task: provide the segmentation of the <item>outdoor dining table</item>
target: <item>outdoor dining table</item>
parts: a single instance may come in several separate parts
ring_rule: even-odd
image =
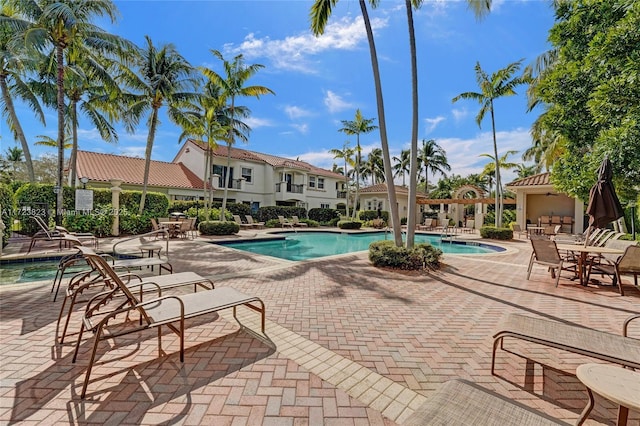
[[[617,254],[622,255],[624,251],[608,247],[603,247],[584,245],[584,242],[579,244],[558,244],[556,248],[560,251],[570,251],[574,253],[579,253],[577,267],[579,280],[581,285],[586,286],[587,284],[585,275],[585,270],[587,262],[587,256],[589,253],[596,254]]]
[[[540,226],[536,226],[529,225],[527,228],[528,234],[529,236],[535,233],[536,234],[542,234],[545,228],[545,227]]]
[[[159,222],[159,224],[164,226],[169,232],[170,237],[176,237],[182,221],[163,221]]]

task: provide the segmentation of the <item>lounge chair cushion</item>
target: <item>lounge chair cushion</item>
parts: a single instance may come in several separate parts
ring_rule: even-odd
[[[505,397],[483,388],[475,384],[462,380],[453,380],[445,383],[421,406],[408,418],[404,425],[424,426],[429,425],[466,425],[481,426],[486,425],[505,426],[509,425],[528,426],[559,425],[567,425],[567,423],[561,422],[522,404],[510,400]]]

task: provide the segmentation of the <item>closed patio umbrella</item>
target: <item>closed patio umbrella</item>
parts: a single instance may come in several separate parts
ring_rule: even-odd
[[[612,180],[613,175],[611,163],[607,156],[605,157],[598,170],[598,179],[590,191],[589,202],[586,211],[590,218],[589,223],[589,229],[586,241],[588,241],[588,235],[593,227],[603,228],[611,222],[618,219],[623,216],[623,209],[617,196],[615,190]]]

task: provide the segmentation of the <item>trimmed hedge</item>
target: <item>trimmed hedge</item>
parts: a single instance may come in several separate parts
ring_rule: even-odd
[[[329,223],[331,220],[340,218],[340,213],[337,209],[321,208],[314,208],[309,210],[308,215],[309,219],[322,223]]]
[[[480,228],[480,235],[484,238],[500,240],[509,240],[513,238],[513,230],[509,228],[497,228],[494,226],[484,226]]]
[[[258,221],[267,222],[272,219],[278,219],[278,216],[283,216],[286,218],[290,218],[294,215],[298,216],[299,219],[303,219],[307,218],[307,211],[302,207],[276,206],[268,206],[264,207],[261,207],[258,209],[257,216]]]
[[[1,219],[5,226],[4,233],[1,244],[2,244],[3,248],[7,243],[12,231],[13,220],[15,207],[13,193],[8,185],[0,184],[0,197]]]
[[[356,221],[344,220],[342,220],[337,222],[337,226],[341,229],[360,229],[362,226],[362,222]]]
[[[198,227],[201,234],[204,235],[231,235],[236,234],[240,231],[240,227],[237,223],[228,221],[206,221],[200,223]]]
[[[439,268],[442,251],[427,243],[416,244],[413,248],[399,247],[392,241],[387,240],[385,241],[377,241],[370,244],[369,249],[369,259],[376,267],[388,267],[407,270],[416,270],[429,269],[434,270]]]
[[[63,226],[66,228],[75,232],[90,232],[99,237],[111,235],[113,216],[109,214],[78,214],[76,215],[65,215],[63,219]]]
[[[362,221],[371,221],[374,219],[378,218],[378,211],[376,210],[364,210],[359,212],[359,219]],[[380,215],[384,221],[388,223],[389,221],[389,212],[387,211],[381,211]]]

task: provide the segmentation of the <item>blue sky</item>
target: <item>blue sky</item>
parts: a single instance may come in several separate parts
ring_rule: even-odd
[[[156,46],[171,42],[193,66],[206,66],[221,71],[220,62],[210,53],[210,49],[220,49],[228,60],[239,53],[243,53],[247,64],[258,63],[266,67],[248,82],[269,87],[277,95],[237,101],[251,109],[252,115],[247,122],[252,128],[248,144],[239,143],[238,147],[303,160],[328,169],[335,161],[328,150],[341,147],[348,139],[353,147],[356,141],[339,132],[340,120],[352,120],[358,107],[366,118],[377,118],[374,87],[367,40],[357,0],[339,1],[323,37],[315,38],[309,30],[310,1],[155,1],[115,1],[121,15],[116,24],[100,24],[104,28],[143,46],[145,35],[149,35]],[[553,23],[553,9],[547,1],[494,1],[492,12],[482,21],[476,20],[464,1],[427,1],[414,15],[418,56],[419,88],[419,140],[434,138],[446,151],[453,172],[462,175],[480,171],[488,159],[477,155],[493,151],[488,117],[479,129],[475,121],[479,104],[469,101],[450,102],[460,92],[478,90],[473,69],[477,60],[488,74],[522,58],[526,66],[548,48],[547,35]],[[406,15],[403,1],[384,0],[378,9],[370,10],[380,64],[391,155],[399,155],[400,150],[408,148],[411,133],[410,64]],[[526,112],[525,88],[521,87],[518,96],[498,100],[495,106],[499,151],[514,150],[521,152],[530,145],[529,129],[537,114]],[[80,149],[143,157],[147,134],[145,120],[133,135],[121,130],[117,146],[102,141],[85,120],[80,127]],[[155,140],[152,159],[171,162],[179,147],[179,129],[163,116]],[[56,137],[55,111],[47,111],[47,128],[33,121],[33,113],[20,104],[18,112],[30,142],[40,133]],[[360,136],[364,154],[380,144],[379,132]],[[0,127],[2,152],[15,143],[4,121]],[[46,152],[55,153],[53,148],[33,147],[32,151],[36,156]],[[512,159],[520,162],[520,153]]]

